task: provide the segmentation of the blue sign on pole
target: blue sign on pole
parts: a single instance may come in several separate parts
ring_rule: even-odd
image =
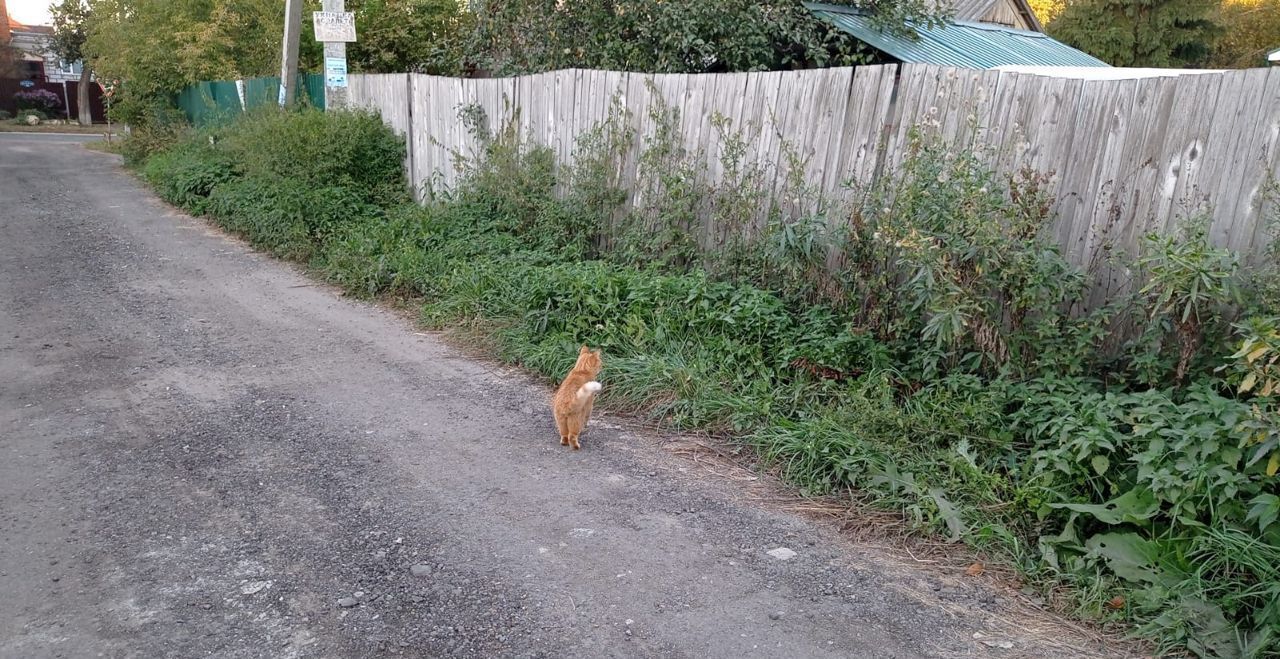
[[[35,86],[35,82],[31,80],[23,80],[19,83],[22,88],[31,88]]]

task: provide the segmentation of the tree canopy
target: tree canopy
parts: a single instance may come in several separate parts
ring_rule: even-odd
[[[775,70],[843,65],[872,61],[873,51],[813,15],[797,0],[383,0],[348,0],[346,8],[356,14],[359,41],[347,47],[353,72],[420,72],[452,76],[475,72],[508,75],[571,67],[686,73]],[[281,0],[58,0],[55,6],[55,49],[65,60],[87,59],[102,76],[126,80],[134,93],[165,97],[196,81],[278,75],[283,16]],[[1030,0],[1052,36],[1119,66],[1258,66],[1280,33],[1280,2],[1273,0]],[[883,27],[904,32],[946,17],[936,0],[827,0],[862,7]],[[304,69],[317,70],[323,56],[308,27],[303,27],[300,59]],[[304,12],[320,10],[320,0],[307,0]]]
[[[1280,0],[1224,0],[1217,13],[1216,20],[1222,28],[1222,34],[1215,46],[1209,63],[1211,67],[1242,68],[1266,66],[1265,57],[1268,52],[1280,47]]]
[[[87,32],[85,53],[94,60],[95,68],[112,77],[129,80],[130,84],[172,92],[198,80],[223,79],[278,74],[283,18],[282,4],[277,0],[90,0],[92,15]],[[319,63],[316,48],[308,49],[314,63]]]
[[[1047,28],[1051,36],[1116,66],[1137,67],[1187,67],[1202,66],[1208,61],[1218,30],[1212,16],[1218,4],[1218,0],[1075,0],[1068,3]]]
[[[491,0],[473,3],[477,24],[469,45],[481,68],[500,75],[574,67],[676,73],[776,70],[846,65],[866,60],[869,55],[856,40],[812,15],[798,0],[534,0]],[[833,3],[864,6],[885,28],[907,31],[909,23],[930,24],[945,17],[946,12],[927,0],[837,0]]]
[[[351,69],[366,72],[410,71],[454,75],[478,69],[496,74],[514,74],[568,67],[608,68],[652,72],[704,72],[788,69],[849,64],[866,58],[856,41],[811,14],[796,0],[393,0],[348,0],[347,9],[356,14],[359,41],[348,46]],[[83,51],[99,71],[145,92],[172,92],[198,80],[239,78],[275,74],[278,67],[284,8],[279,0],[62,0],[70,8],[86,8],[90,13],[83,32]],[[906,31],[909,23],[928,24],[944,16],[931,0],[832,0],[838,3],[862,5],[883,26]],[[309,29],[304,29],[300,60],[309,68],[318,67],[322,54]],[[319,0],[307,0],[306,13],[319,9]]]
[[[456,0],[351,0],[345,6],[356,15],[358,42],[348,45],[349,66],[356,71],[381,72],[414,72],[438,75],[456,75],[463,72],[466,60],[465,43],[474,25],[473,16]]]
[[[86,32],[90,14],[89,6],[85,0],[62,0],[50,7],[54,32],[49,44],[54,53],[64,61],[70,63],[83,59],[83,47],[87,37]]]
[[[1031,8],[1042,25],[1047,26],[1060,14],[1065,7],[1065,0],[1028,0]]]

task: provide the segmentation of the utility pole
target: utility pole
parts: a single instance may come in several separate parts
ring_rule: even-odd
[[[322,12],[315,18],[317,30],[316,39],[323,42],[325,85],[325,111],[343,109],[348,103],[346,43],[356,41],[354,15],[345,12],[345,0],[322,0]]]
[[[304,0],[285,0],[285,14],[281,71],[281,80],[278,101],[281,108],[293,105],[297,87],[298,60],[302,12]]]

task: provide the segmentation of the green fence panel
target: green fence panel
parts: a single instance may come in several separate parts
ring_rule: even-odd
[[[274,106],[278,104],[280,81],[280,77],[264,77],[245,80],[245,99],[246,109],[251,110],[266,106]]]
[[[194,125],[201,126],[211,121],[216,112],[217,103],[214,97],[214,86],[208,82],[199,82],[189,87],[178,95],[178,107],[183,110],[190,122]]]
[[[304,74],[302,88],[306,91],[310,104],[314,107],[321,110],[325,109],[325,78],[323,74]]]
[[[209,83],[213,102],[212,113],[206,117],[206,121],[225,122],[233,119],[243,112],[242,106],[236,82],[232,81],[213,81]]]
[[[266,106],[273,106],[278,104],[280,77],[263,77],[245,80],[243,104],[235,81],[201,81],[179,92],[175,99],[176,106],[182,110],[192,124],[199,127],[232,119],[243,111]],[[320,109],[324,109],[324,76],[320,74],[299,74],[298,102]]]
[[[223,81],[198,82],[179,93],[175,102],[194,126],[203,126],[234,117],[241,111],[238,93],[234,82]]]
[[[177,95],[176,102],[177,107],[184,112],[188,120],[193,122],[198,109],[197,108],[200,97],[200,90],[198,85],[193,85],[183,90]]]

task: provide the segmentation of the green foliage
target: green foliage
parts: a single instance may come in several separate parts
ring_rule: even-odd
[[[380,210],[364,201],[358,192],[350,188],[338,186],[316,187],[299,179],[266,178],[251,176],[214,187],[207,203],[208,214],[226,229],[245,236],[256,245],[282,258],[307,261],[326,243],[348,224],[378,217]]]
[[[1010,178],[997,177],[973,150],[957,150],[926,131],[916,130],[909,135],[908,155],[896,174],[858,191],[849,233],[839,251],[844,265],[843,282],[856,326],[886,342],[905,339],[912,341],[901,358],[912,375],[930,379],[948,371],[991,376],[1002,374],[1024,377],[1045,373],[1081,373],[1092,368],[1111,308],[1083,316],[1072,311],[1076,302],[1087,294],[1089,284],[1081,271],[1067,263],[1047,231],[1052,219],[1043,176],[1027,171]]]
[[[1211,17],[1219,3],[1212,0],[1075,0],[1066,3],[1065,7],[1048,26],[1048,33],[1055,38],[1091,54],[1115,66],[1175,68],[1204,65],[1207,61],[1219,30]]]
[[[1208,238],[1208,217],[1202,216],[1189,221],[1180,234],[1150,235],[1145,238],[1144,253],[1137,264],[1144,269],[1147,283],[1142,289],[1149,315],[1145,349],[1151,354],[1157,354],[1166,333],[1172,333],[1177,349],[1177,359],[1173,378],[1183,381],[1206,335],[1218,335],[1227,305],[1238,301],[1236,281],[1238,274],[1237,256],[1231,251],[1213,247]],[[1161,377],[1167,374],[1156,372]]]
[[[279,0],[90,0],[84,25],[85,39],[81,49],[99,78],[125,81],[112,105],[116,121],[133,125],[133,119],[146,114],[150,105],[171,103],[172,96],[197,81],[236,79],[279,74],[280,50],[284,11]],[[308,28],[303,30],[300,57],[303,68],[320,66],[321,49]],[[303,13],[321,9],[319,0],[308,0]]]
[[[427,253],[427,248],[431,243],[432,231],[427,228],[424,215],[414,206],[400,206],[388,210],[384,216],[346,225],[326,247],[325,257],[321,261],[322,271],[326,278],[355,295],[370,297],[381,294],[418,294],[426,285],[425,281],[415,283],[413,276],[423,272],[422,261],[436,255]]]
[[[672,73],[699,73],[772,70],[849,65],[867,59],[857,41],[815,17],[796,0],[725,0],[713,3],[696,0],[629,0],[622,2],[595,0],[523,0],[473,3],[477,26],[470,47],[479,67],[498,76],[574,67]],[[905,31],[908,20],[927,25],[944,15],[933,4],[915,0],[891,0],[865,3],[837,2],[864,6],[887,27]]]
[[[251,242],[283,258],[306,260],[344,231],[347,223],[380,221],[383,207],[403,203],[407,197],[401,177],[404,154],[403,141],[385,128],[377,116],[366,112],[327,113],[311,110],[289,112],[272,109],[245,116],[232,125],[199,132],[183,130],[157,137],[156,121],[149,123],[151,131],[132,134],[125,144],[127,161],[142,164],[142,174],[164,199],[194,214],[207,214],[225,228],[248,238]]]
[[[465,56],[464,41],[472,29],[473,14],[465,11],[459,0],[354,0],[346,4],[346,10],[355,13],[358,41],[348,46],[348,56],[354,70],[377,73],[415,72],[436,75],[458,75],[462,73]]]
[[[551,378],[561,377],[582,342],[607,352],[603,405],[736,439],[808,494],[842,494],[901,511],[917,528],[1006,557],[1048,594],[1068,585],[1077,610],[1092,617],[1129,620],[1166,650],[1186,649],[1205,657],[1276,656],[1280,623],[1280,494],[1279,331],[1253,278],[1194,223],[1180,235],[1150,239],[1135,268],[1142,278],[1132,296],[1093,315],[1076,311],[1091,279],[1064,260],[1045,231],[1051,220],[1043,177],[1031,172],[1000,178],[970,149],[944,144],[926,130],[915,131],[902,165],[837,209],[805,187],[804,162],[787,148],[775,172],[744,164],[750,128],[719,121],[723,180],[711,184],[698,164],[706,158],[677,148],[673,108],[655,109],[657,132],[636,155],[638,196],[627,200],[620,183],[632,138],[620,106],[612,118],[580,138],[570,167],[518,133],[518,116],[495,130],[476,108],[464,108],[460,118],[481,145],[474,154],[454,154],[461,181],[454,189],[434,189],[425,208],[409,204],[403,194],[400,143],[369,114],[255,114],[173,145],[148,160],[143,172],[165,198],[212,219],[277,255],[307,261],[353,294],[416,299],[429,326],[468,326],[492,339],[501,357]],[[783,203],[760,196],[760,180],[788,179]],[[1107,350],[1128,322],[1141,338],[1123,351]],[[723,229],[715,235],[701,227],[709,216]]]
[[[283,112],[273,107],[263,109],[236,123],[233,130],[213,129],[210,134],[217,142],[217,147],[238,163],[246,176],[297,180],[317,188],[330,186],[343,187],[359,192],[361,198],[371,203],[390,205],[406,200],[407,190],[403,178],[403,164],[406,154],[403,139],[389,132],[375,113],[364,111],[329,113],[313,110]]]
[[[1267,66],[1266,55],[1280,45],[1276,38],[1280,33],[1280,4],[1270,0],[1223,0],[1217,9],[1214,21],[1221,26],[1222,32],[1215,45],[1209,66],[1216,68],[1253,68]]]
[[[1228,380],[1240,395],[1251,396],[1250,419],[1239,428],[1247,436],[1248,465],[1262,464],[1266,475],[1273,478],[1280,470],[1280,430],[1272,420],[1280,417],[1280,317],[1266,317],[1254,316],[1235,327],[1240,338],[1239,348],[1219,370],[1228,372]],[[1250,512],[1253,517],[1262,515],[1261,519],[1275,519],[1270,513]],[[1273,499],[1271,503],[1280,503]]]
[[[83,47],[87,37],[86,31],[90,16],[90,9],[86,0],[62,0],[50,6],[54,32],[49,44],[54,53],[65,62],[71,63],[83,59]]]
[[[1264,188],[1260,197],[1259,211],[1262,215],[1267,234],[1267,247],[1257,265],[1247,275],[1248,279],[1246,290],[1252,295],[1247,301],[1248,312],[1253,315],[1280,315],[1280,178],[1276,177],[1274,172],[1270,172],[1270,181]]]
[[[646,145],[638,159],[636,210],[628,217],[618,238],[618,259],[633,265],[653,262],[668,268],[687,268],[695,262],[699,248],[694,229],[698,222],[701,202],[708,197],[702,181],[701,160],[685,154],[681,133],[679,109],[669,107],[659,95],[655,95],[649,118],[653,123],[653,132],[646,136]]]
[[[573,198],[567,204],[555,195],[559,176],[570,174],[558,171],[553,153],[548,147],[530,145],[519,137],[517,115],[495,134],[489,133],[484,112],[475,106],[463,109],[460,115],[462,122],[480,144],[479,152],[472,155],[455,153],[455,166],[464,172],[464,185],[441,196],[467,218],[476,254],[515,251],[537,260],[554,259],[575,260],[589,256],[594,249],[598,227],[612,207],[600,207],[602,201]],[[583,175],[592,157],[582,153],[579,176]]]
[[[183,113],[163,103],[125,104],[124,114],[131,130],[122,147],[122,153],[126,165],[136,167],[141,165],[151,156],[177,144],[190,130]]]
[[[1240,656],[1245,646],[1273,643],[1280,624],[1280,610],[1275,605],[1280,583],[1275,581],[1280,525],[1275,523],[1276,480],[1261,461],[1250,459],[1252,437],[1241,428],[1258,422],[1246,403],[1222,396],[1207,384],[1196,384],[1184,390],[1150,390],[1133,393],[1105,392],[1083,381],[1046,381],[1029,384],[1021,395],[1025,404],[1010,417],[1016,430],[1034,442],[1023,476],[1038,492],[1051,533],[1038,538],[1042,564],[1056,571],[1082,573],[1099,566],[1135,591],[1130,598],[1151,633],[1201,647],[1206,656]],[[1213,568],[1201,562],[1212,555],[1204,550],[1226,540],[1236,544],[1230,558],[1212,556]],[[1083,490],[1095,504],[1074,502]],[[1229,619],[1248,632],[1241,637]],[[1263,422],[1274,433],[1274,421]]]
[[[26,123],[28,116],[34,116],[43,121],[49,119],[49,115],[45,112],[41,110],[32,108],[26,108],[22,109],[19,109],[14,118],[15,123],[22,124]]]
[[[207,210],[208,200],[215,188],[236,178],[236,166],[229,156],[203,143],[192,141],[170,148],[164,148],[145,161],[142,171],[144,177],[164,200],[193,214],[202,214]]]

